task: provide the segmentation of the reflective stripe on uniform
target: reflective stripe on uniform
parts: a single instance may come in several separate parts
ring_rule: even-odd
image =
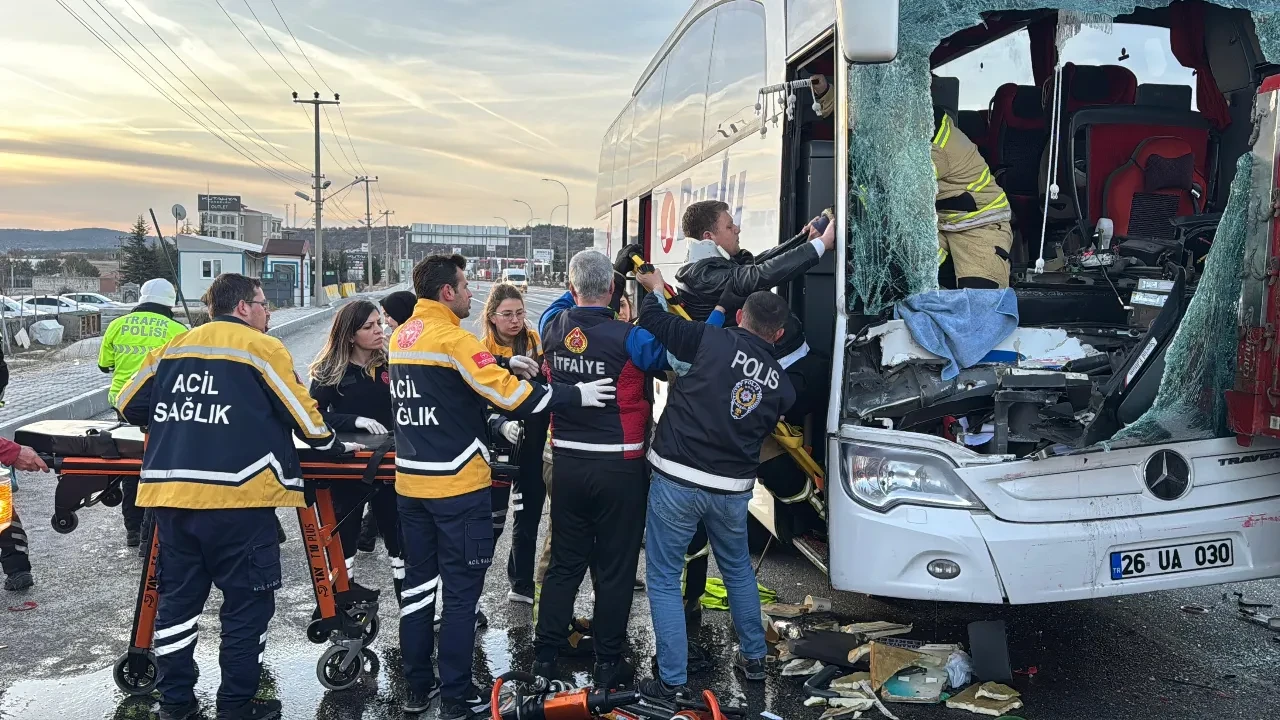
[[[400,616],[404,617],[432,605],[436,598],[436,590],[440,577],[436,576],[427,582],[413,588],[405,590],[401,593],[402,606]],[[411,598],[421,594],[425,596],[421,599],[408,604],[403,604]]]
[[[431,462],[410,460],[397,456],[395,462],[397,467],[428,472],[445,472],[459,470],[468,463],[475,454],[479,453],[487,463],[489,458],[487,445],[477,439],[452,460],[440,462]]]
[[[554,447],[595,452],[623,452],[639,450],[644,446],[643,442],[638,443],[618,444],[606,444],[588,443],[558,439],[552,438],[551,443]]]
[[[724,492],[746,492],[751,490],[755,481],[754,476],[749,478],[737,478],[715,475],[672,461],[662,458],[651,449],[647,454],[647,458],[651,466],[665,475],[703,487]]]
[[[404,351],[393,348],[390,354],[390,360],[394,362],[417,361],[435,365],[453,367],[463,378],[472,389],[500,407],[509,408],[516,404],[517,399],[521,398],[531,392],[532,388],[527,381],[520,381],[513,392],[507,396],[500,395],[497,391],[476,381],[473,375],[450,354],[424,351]],[[550,395],[550,391],[539,405],[536,411],[544,407]]]
[[[945,148],[950,138],[951,132],[951,123],[948,115],[943,114],[938,130],[934,137],[932,142],[940,148]]]
[[[198,481],[232,485],[238,485],[268,468],[273,469],[281,484],[288,488],[299,490],[304,486],[302,478],[288,478],[272,452],[245,469],[235,473],[203,470],[183,469],[143,469],[140,473],[140,479],[156,481]]]

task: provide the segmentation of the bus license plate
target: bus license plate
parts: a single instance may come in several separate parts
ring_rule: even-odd
[[[1234,562],[1233,540],[1229,539],[1218,540],[1127,551],[1112,552],[1110,558],[1111,580],[1122,580],[1232,566]]]

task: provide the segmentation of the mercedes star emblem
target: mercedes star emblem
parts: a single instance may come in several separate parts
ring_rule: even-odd
[[[1169,450],[1160,450],[1151,456],[1146,463],[1144,474],[1146,486],[1157,499],[1169,501],[1178,499],[1186,493],[1190,484],[1190,468],[1186,459],[1176,452]]]

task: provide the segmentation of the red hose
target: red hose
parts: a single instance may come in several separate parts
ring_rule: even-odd
[[[711,714],[711,720],[725,720],[720,708],[718,701],[714,694],[711,690],[704,690],[702,696]]]
[[[491,694],[491,708],[490,710],[491,720],[502,720],[499,703],[500,691],[504,681],[500,676],[495,682]]]

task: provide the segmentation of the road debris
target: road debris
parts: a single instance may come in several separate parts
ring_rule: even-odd
[[[1210,613],[1210,608],[1200,604],[1188,604],[1180,606],[1182,613],[1200,615]]]
[[[948,657],[945,667],[950,687],[960,688],[969,684],[973,671],[972,661],[968,654],[961,650],[957,650]]]
[[[998,686],[1004,690],[1013,692],[1013,696],[1006,700],[1000,700],[979,696],[980,691],[992,683],[981,685],[973,685],[945,701],[945,707],[952,709],[965,710],[973,713],[995,717],[1002,716],[1013,710],[1023,707],[1023,703],[1019,698],[1019,694],[1006,686]]]
[[[839,626],[839,631],[844,633],[858,635],[869,641],[889,637],[908,634],[913,631],[913,625],[879,621],[874,622],[856,623]]]
[[[825,667],[822,662],[814,659],[806,658],[796,658],[782,667],[781,676],[805,676],[817,674]]]
[[[988,682],[980,685],[977,691],[977,697],[983,699],[988,699],[1002,702],[1006,702],[1020,697],[1020,692],[1006,685],[992,682]]]
[[[985,681],[1007,681],[1012,679],[1011,667],[1007,643],[1006,628],[1004,621],[978,621],[968,625],[969,649],[973,661],[974,673],[978,679]]]
[[[1237,591],[1232,593],[1235,597],[1237,602],[1237,606],[1241,608],[1270,608],[1274,607],[1272,603],[1251,600],[1245,597],[1242,592]],[[1225,593],[1223,599],[1227,599]]]
[[[32,601],[26,601],[16,606],[9,606],[8,609],[11,612],[23,612],[33,610],[38,607],[36,602]]]
[[[1280,617],[1265,615],[1249,608],[1241,607],[1239,610],[1239,615],[1242,620],[1273,630],[1280,630]]]
[[[770,616],[790,619],[805,615],[832,611],[832,601],[826,598],[809,595],[801,605],[772,602],[762,605],[762,610]]]

